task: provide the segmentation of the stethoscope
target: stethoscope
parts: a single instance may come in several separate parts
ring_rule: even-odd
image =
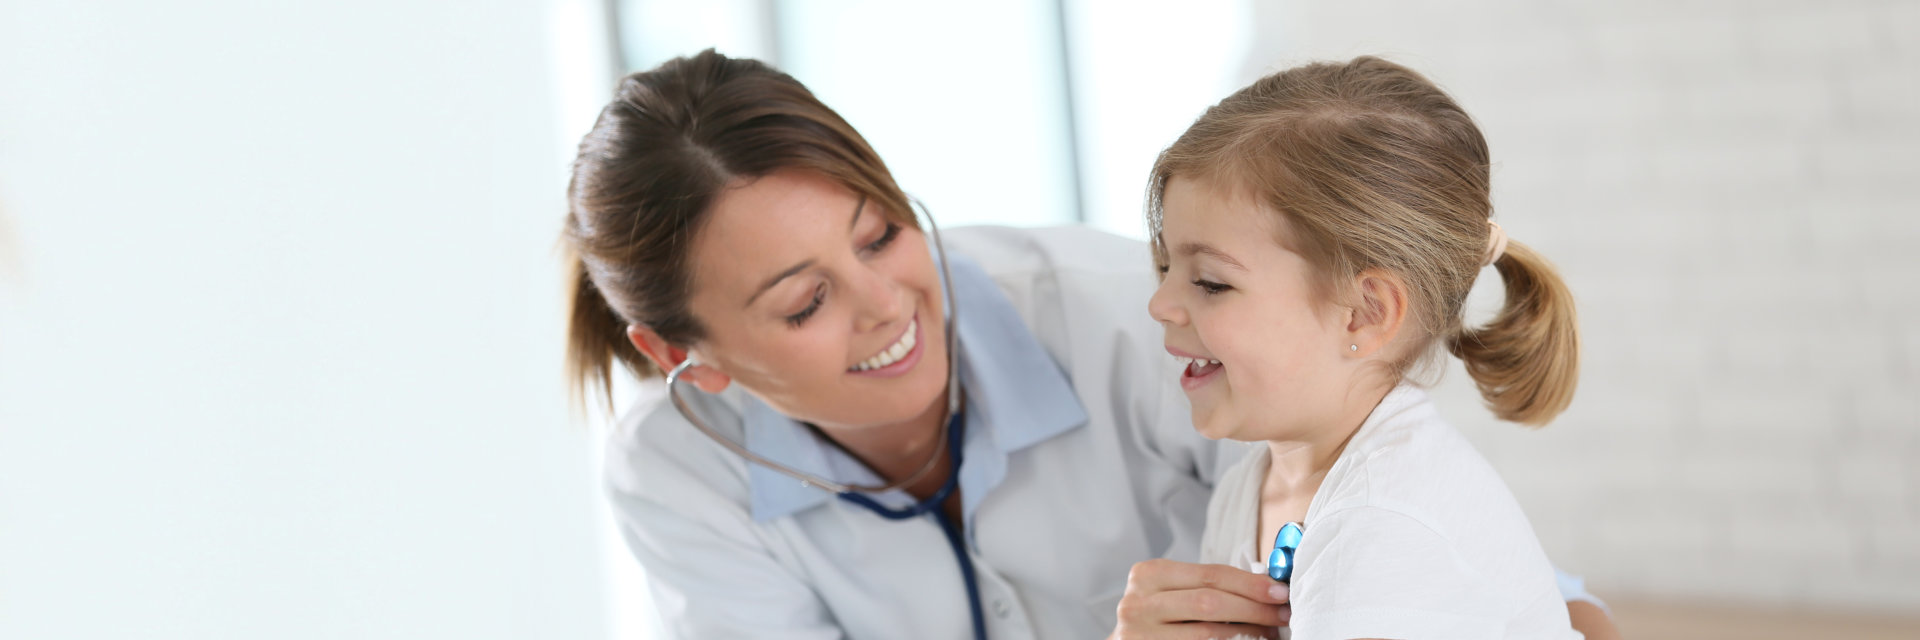
[[[939,258],[946,295],[947,312],[944,321],[949,368],[947,419],[943,422],[941,437],[936,440],[936,450],[920,468],[902,480],[878,487],[843,484],[799,470],[756,454],[721,434],[704,422],[680,395],[676,386],[680,376],[688,369],[700,363],[691,355],[669,372],[666,378],[667,394],[671,402],[688,422],[730,451],[750,461],[799,480],[803,485],[831,491],[840,499],[860,506],[886,519],[898,521],[931,514],[944,534],[959,565],[968,595],[975,640],[987,640],[981,596],[975,573],[960,527],[939,507],[956,491],[962,459],[964,424],[959,385],[957,339],[954,322],[957,315],[956,302],[946,250],[937,225],[921,205],[920,210],[932,231]],[[943,452],[951,462],[950,476],[934,494],[906,508],[893,508],[880,504],[869,495],[900,489],[918,482],[936,467]]]

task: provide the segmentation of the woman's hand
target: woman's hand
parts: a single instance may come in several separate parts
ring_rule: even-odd
[[[1118,622],[1110,640],[1163,639],[1229,639],[1237,635],[1267,638],[1278,637],[1276,628],[1287,624],[1290,617],[1287,586],[1262,575],[1223,565],[1204,565],[1158,559],[1136,563],[1130,572],[1126,591],[1117,608]]]

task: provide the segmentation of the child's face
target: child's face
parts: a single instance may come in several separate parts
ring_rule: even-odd
[[[1335,416],[1351,387],[1352,365],[1343,353],[1348,349],[1345,309],[1311,300],[1308,263],[1302,256],[1281,246],[1288,229],[1280,215],[1252,198],[1209,183],[1175,177],[1165,189],[1162,239],[1167,251],[1167,271],[1149,303],[1150,314],[1164,326],[1167,350],[1183,365],[1188,357],[1219,361],[1217,365],[1204,362],[1185,367],[1180,381],[1191,403],[1195,428],[1206,437],[1249,441],[1303,439],[1313,425]]]

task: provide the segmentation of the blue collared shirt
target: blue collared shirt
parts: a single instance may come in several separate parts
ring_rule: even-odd
[[[1067,378],[984,270],[971,258],[955,255],[951,257],[952,284],[959,312],[955,321],[964,404],[965,435],[959,481],[964,520],[971,522],[980,502],[1006,479],[1008,455],[1087,424],[1087,415]],[[753,453],[839,483],[872,486],[886,482],[842,449],[826,441],[816,432],[749,396],[744,403],[745,446]],[[796,513],[833,499],[833,495],[765,466],[750,466],[752,511],[754,519],[762,522]],[[875,496],[884,505],[902,507],[915,503],[913,498],[900,489]]]

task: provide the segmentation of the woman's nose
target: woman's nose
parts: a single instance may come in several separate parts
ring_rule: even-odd
[[[863,275],[855,285],[861,311],[856,330],[865,331],[882,326],[889,322],[906,320],[905,314],[910,312],[901,293],[902,286],[887,274],[874,269],[861,269]]]

